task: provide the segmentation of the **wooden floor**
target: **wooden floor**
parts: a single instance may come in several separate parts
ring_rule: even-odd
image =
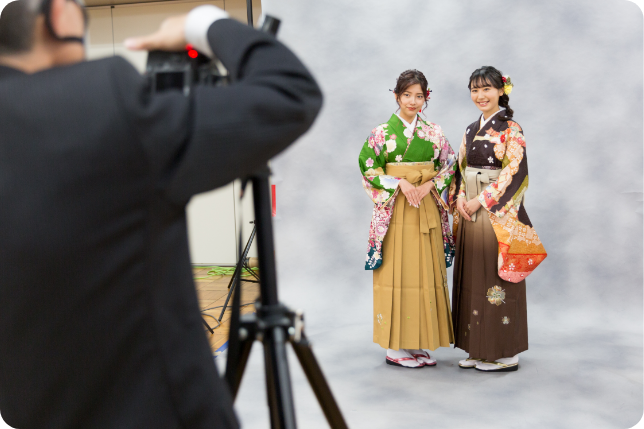
[[[214,335],[206,330],[213,353],[218,355],[217,350],[223,346],[228,339],[229,324],[230,318],[230,310],[227,309],[219,327],[216,320],[220,315],[223,306],[228,293],[228,285],[232,276],[216,276],[205,279],[198,279],[201,277],[206,277],[210,268],[195,268],[193,269],[200,308],[208,315],[213,317],[205,316],[204,319],[214,330]],[[259,285],[256,283],[242,282],[242,288],[241,303],[242,305],[241,314],[252,313],[256,310],[252,304],[259,297]],[[242,279],[247,278],[251,279],[253,277],[242,277]],[[242,306],[248,303],[252,305]],[[232,304],[232,298],[229,304]]]

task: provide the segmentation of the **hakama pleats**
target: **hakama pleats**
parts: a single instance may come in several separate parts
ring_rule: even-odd
[[[528,339],[525,279],[517,284],[502,280],[497,274],[498,242],[486,209],[479,209],[475,222],[461,220],[457,232],[452,297],[453,319],[455,334],[455,346],[468,352],[470,357],[492,361],[506,357],[511,357],[528,349]]]
[[[398,349],[427,349],[434,350],[439,347],[448,347],[454,340],[450,310],[440,218],[436,203],[431,195],[426,196],[420,209],[410,205],[401,191],[395,202],[393,215],[386,235],[383,242],[383,264],[373,273],[374,295],[374,342],[385,348]],[[422,221],[425,227],[421,228],[421,215],[426,217]],[[420,232],[427,227],[429,232]]]

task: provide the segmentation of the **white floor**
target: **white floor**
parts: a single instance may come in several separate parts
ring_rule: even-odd
[[[631,428],[641,419],[643,410],[642,333],[639,326],[627,333],[609,329],[534,326],[530,327],[530,350],[521,355],[519,371],[502,374],[490,374],[458,368],[457,361],[467,356],[459,349],[439,349],[434,354],[438,361],[438,366],[412,370],[385,365],[383,349],[371,342],[371,324],[365,323],[319,330],[310,329],[309,336],[314,342],[314,349],[351,429],[395,429],[409,426],[439,428],[549,428]],[[265,391],[262,349],[255,345],[235,408],[245,428],[260,429],[269,428]],[[295,395],[298,427],[308,429],[329,428],[292,352],[290,358]],[[225,359],[217,359],[221,370]]]

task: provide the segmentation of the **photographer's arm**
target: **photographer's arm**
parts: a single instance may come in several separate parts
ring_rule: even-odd
[[[160,186],[170,200],[179,204],[187,202],[192,195],[219,187],[239,177],[243,177],[257,170],[271,158],[285,148],[308,129],[319,111],[322,97],[316,82],[292,52],[273,37],[230,19],[219,19],[208,28],[207,37],[213,52],[225,64],[234,82],[228,87],[197,87],[188,99],[176,92],[150,97],[141,88],[138,105],[134,107],[132,124],[143,143],[158,177]],[[184,17],[170,23],[180,27],[186,21]],[[186,40],[174,40],[174,47],[180,46]],[[124,87],[123,91],[132,90]]]

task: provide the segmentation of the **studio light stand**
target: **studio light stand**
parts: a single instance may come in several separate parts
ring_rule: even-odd
[[[248,263],[248,254],[254,238],[256,234],[257,226],[255,225],[238,262],[237,263],[236,268],[232,276],[228,286],[229,291],[220,315],[217,321],[221,322],[228,305],[230,299],[238,284],[241,286],[241,282],[259,283],[260,278],[251,268]],[[244,270],[253,276],[255,280],[249,279],[242,279],[241,274]],[[255,224],[255,221],[251,221],[250,224]]]
[[[269,179],[270,169],[266,166],[242,182],[242,195],[248,182],[252,183],[255,220],[254,232],[256,237],[259,264],[260,296],[255,305],[257,313],[240,316],[241,304],[241,288],[232,286],[233,299],[225,379],[235,400],[247,364],[253,342],[258,340],[263,344],[268,402],[272,429],[297,429],[292,389],[286,350],[286,342],[290,343],[316,396],[324,414],[332,429],[348,429],[304,332],[302,313],[292,311],[280,303],[278,297],[272,221],[272,210]],[[276,35],[280,21],[266,15],[261,30]],[[252,0],[247,0],[248,24],[253,26],[252,9]],[[240,265],[244,259],[244,255],[240,254],[236,276],[238,285],[241,272]],[[250,244],[243,250],[247,254]],[[241,252],[241,238],[238,246]]]
[[[346,423],[317,362],[304,332],[302,312],[293,312],[279,302],[278,297],[269,187],[270,168],[266,167],[250,178],[253,188],[256,233],[259,263],[260,291],[260,298],[256,304],[256,313],[240,316],[241,292],[238,287],[233,299],[229,343],[225,378],[235,399],[248,361],[253,341],[261,341],[264,349],[267,394],[272,429],[296,429],[296,424],[293,397],[285,344],[290,343],[317,398],[328,422],[333,429],[348,429]]]

